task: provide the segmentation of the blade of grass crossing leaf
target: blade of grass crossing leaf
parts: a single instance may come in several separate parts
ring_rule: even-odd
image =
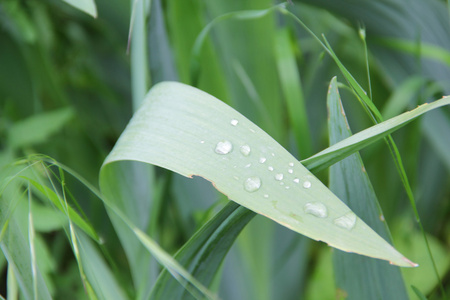
[[[408,299],[401,273],[399,269],[359,255],[337,251],[333,253],[337,288],[343,291],[349,297],[346,299]],[[380,218],[382,213],[371,184],[359,154],[355,153],[330,167],[330,189],[351,208],[372,228],[386,240],[390,241],[390,235],[386,225]],[[330,145],[352,136],[339,95],[335,76],[330,83],[327,102],[329,117],[328,125],[329,129]]]
[[[450,104],[450,97],[445,97],[432,103],[424,104],[411,111],[402,114],[357,133],[346,139],[331,146],[307,159],[300,161],[311,170],[315,172],[322,170],[328,167],[355,152],[382,138],[417,118],[425,113],[437,108]]]
[[[179,263],[205,286],[209,286],[212,284],[214,277],[219,270],[220,265],[229,249],[232,245],[242,229],[255,215],[253,212],[232,202],[227,205],[190,238],[177,253],[174,257]],[[174,279],[166,270],[159,277],[152,291],[152,299],[185,299],[186,295],[186,291]]]
[[[199,175],[213,182],[216,188],[224,193],[232,200],[274,220],[291,229],[317,240],[322,240],[334,247],[375,257],[387,259],[396,264],[404,266],[414,266],[355,216],[351,216],[351,228],[341,228],[340,218],[352,212],[341,202],[317,179],[300,164],[290,154],[263,131],[243,116],[219,100],[199,90],[179,83],[165,82],[153,87],[144,104],[133,118],[103,165],[102,172],[107,172],[114,162],[126,160],[135,160],[154,164],[177,172],[185,176]]]

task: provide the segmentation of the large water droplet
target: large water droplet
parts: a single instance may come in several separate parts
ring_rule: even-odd
[[[278,173],[280,174],[276,174],[275,177],[276,180],[281,181],[283,178],[284,177],[282,173]]]
[[[251,150],[249,145],[244,145],[240,147],[240,151],[244,156],[248,156],[250,154]]]
[[[305,213],[313,215],[320,218],[326,218],[327,216],[327,209],[325,205],[323,203],[319,202],[310,202],[305,204],[304,209]]]
[[[307,189],[309,189],[312,185],[310,181],[306,181],[303,183],[303,187]]]
[[[236,126],[239,122],[238,120],[234,119],[232,119],[230,123],[231,123],[232,126]]]
[[[353,212],[348,212],[348,213],[340,217],[333,220],[333,222],[336,226],[349,230],[351,230],[355,225],[357,217],[356,216]]]
[[[254,192],[258,190],[261,186],[261,179],[258,177],[250,177],[245,180],[244,185],[245,190],[249,192]]]
[[[219,142],[218,142],[215,149],[215,152],[218,154],[224,155],[229,153],[232,151],[233,147],[230,141],[226,140],[224,140]]]

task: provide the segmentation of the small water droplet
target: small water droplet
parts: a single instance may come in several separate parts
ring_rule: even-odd
[[[293,167],[294,165],[293,161],[292,163],[291,161],[289,164],[290,167]]]
[[[234,176],[232,177],[236,180],[239,180],[239,177],[238,176]]]
[[[246,145],[244,145],[240,147],[240,151],[244,156],[248,156],[249,155],[251,151],[250,146]]]
[[[286,185],[285,189],[289,189],[291,187],[287,186]]]
[[[298,184],[300,182],[299,178],[296,178],[292,181]]]
[[[218,154],[224,155],[229,153],[232,151],[233,147],[231,143],[232,142],[226,141],[228,140],[224,140],[219,142],[218,142],[215,149],[215,152]]]
[[[311,186],[312,185],[310,181],[306,181],[303,183],[303,187],[307,189],[309,189]]]
[[[282,173],[278,173],[280,174],[276,174],[275,177],[276,180],[281,181],[283,178],[284,177]]]
[[[385,220],[385,219],[383,214],[380,214],[379,219],[380,217],[380,221],[384,222]]]
[[[271,154],[274,158],[275,154],[275,153],[271,153]]]
[[[245,168],[247,168],[251,167],[251,163],[250,163],[246,165]]]
[[[268,194],[264,194],[264,198],[269,198],[269,195]]]
[[[288,173],[292,174],[293,173],[293,169],[288,169]]]
[[[206,142],[202,140],[202,141],[199,142],[202,144],[204,144]]]
[[[252,129],[249,129],[249,131],[253,132],[251,133],[256,133],[256,131]]]
[[[333,222],[336,226],[349,230],[351,230],[355,225],[357,217],[356,216],[353,212],[349,212],[344,215],[340,217],[335,219]]]
[[[284,181],[283,183],[281,180],[280,185],[284,185]]]
[[[309,202],[305,204],[304,209],[305,213],[313,215],[320,218],[326,218],[327,216],[327,209],[325,205],[323,203],[319,202]]]
[[[268,169],[269,171],[273,171],[275,169],[271,166],[269,166]]]
[[[245,180],[244,185],[245,190],[249,192],[254,192],[258,190],[261,186],[261,179],[258,177],[250,177]]]
[[[266,162],[266,158],[265,157],[261,157],[259,160],[260,163],[265,163]]]
[[[234,119],[232,119],[230,123],[231,123],[232,126],[236,126],[239,122],[238,120]]]

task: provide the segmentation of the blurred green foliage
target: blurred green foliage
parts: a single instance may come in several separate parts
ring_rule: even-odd
[[[216,17],[234,11],[268,8],[278,3],[268,0],[225,1],[215,0],[164,0],[142,1],[96,0],[97,19],[59,0],[5,0],[0,3],[0,173],[1,274],[0,295],[14,299],[15,288],[23,298],[33,298],[24,292],[27,288],[38,290],[39,299],[86,299],[90,288],[83,276],[98,273],[104,280],[91,287],[96,292],[101,285],[112,294],[96,296],[107,299],[114,294],[116,298],[147,299],[161,267],[153,264],[144,288],[140,287],[130,261],[102,203],[77,177],[67,175],[63,180],[57,167],[37,163],[20,174],[51,188],[59,195],[66,193],[70,205],[99,235],[102,242],[98,245],[78,230],[82,246],[80,257],[90,257],[91,267],[77,261],[67,218],[51,205],[47,196],[21,178],[11,182],[9,176],[23,169],[17,159],[40,152],[71,168],[93,186],[97,186],[100,167],[136,108],[132,100],[145,85],[151,86],[160,81],[175,80],[192,84],[226,102],[262,128],[299,159],[304,159],[328,146],[326,97],[328,84],[333,76],[346,83],[339,69],[316,41],[290,18],[275,12],[253,20],[228,19],[213,26],[200,52],[197,81],[191,72],[192,48],[200,31]],[[388,118],[450,93],[450,25],[447,2],[443,1],[399,0],[374,1],[326,0],[302,0],[286,7],[319,35],[324,34],[339,58],[366,91],[371,87],[374,105]],[[335,285],[331,250],[321,243],[312,242],[258,215],[243,230],[209,288],[223,299],[342,299],[357,299]],[[430,114],[393,134],[402,158],[446,293],[450,294],[450,113],[446,107]],[[172,255],[226,203],[226,198],[201,179],[187,179],[158,168],[148,181],[123,179],[136,194],[151,186],[152,202],[148,204],[148,220],[143,229]],[[413,213],[390,154],[384,143],[379,142],[360,152],[396,248],[420,264],[420,268],[401,270],[410,299],[422,294],[431,299],[444,299]],[[348,88],[340,89],[351,130],[357,132],[373,124]],[[30,251],[28,218],[31,207],[36,235],[33,245],[40,274],[23,280],[8,267],[16,259],[32,272],[34,254]],[[133,36],[145,37],[142,53],[126,52],[133,7],[138,7],[144,23],[133,27]],[[365,48],[358,33],[360,28],[365,28],[371,81],[367,82]],[[136,88],[136,67],[132,59],[149,74],[142,86]],[[316,174],[324,183],[328,183],[328,170]],[[22,249],[14,254],[6,249]]]

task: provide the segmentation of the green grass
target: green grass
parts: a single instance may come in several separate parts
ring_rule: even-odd
[[[450,25],[447,4],[442,1],[317,1],[304,0],[285,5],[266,0],[230,1],[53,1],[37,2],[4,1],[0,6],[0,257],[1,276],[0,295],[6,299],[446,299],[450,293],[449,221],[450,145],[449,84]]]

